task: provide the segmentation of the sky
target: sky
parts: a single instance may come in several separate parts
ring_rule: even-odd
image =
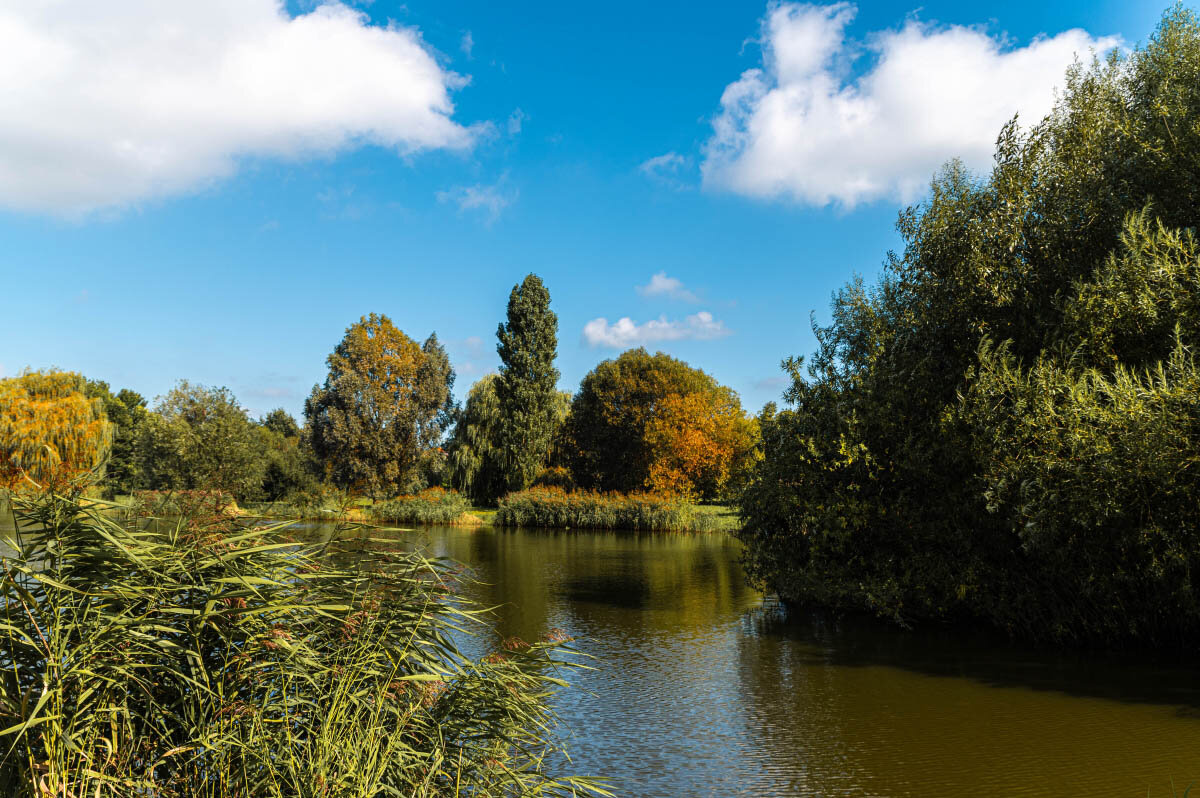
[[[954,157],[984,173],[1000,126],[1015,114],[1028,123],[1046,113],[1072,59],[1147,41],[1164,9],[1164,0],[817,3],[712,2],[500,3],[420,0],[343,3],[260,0],[0,0],[0,376],[56,366],[156,398],[180,380],[230,388],[254,417],[280,406],[297,415],[346,327],[370,312],[383,313],[418,342],[436,330],[458,371],[457,396],[498,365],[495,334],[512,287],[531,271],[545,280],[559,321],[560,388],[572,391],[595,364],[636,345],[682,358],[737,390],[752,413],[785,388],[780,360],[813,351],[812,319],[827,321],[831,294],[856,275],[875,279],[889,250],[902,246],[893,227],[900,209],[921,199],[938,167]]]

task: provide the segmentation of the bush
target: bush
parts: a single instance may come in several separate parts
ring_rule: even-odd
[[[113,795],[182,796],[572,795],[598,791],[586,780],[550,778],[546,763],[564,761],[553,739],[554,717],[546,704],[564,650],[560,634],[531,645],[516,640],[477,661],[456,650],[449,634],[466,616],[448,564],[388,549],[371,552],[378,569],[339,566],[351,553],[345,544],[301,544],[283,536],[287,524],[251,529],[225,517],[120,522],[66,499],[15,499],[18,530],[15,555],[5,560],[0,578],[4,604],[0,651],[6,675],[1,682],[0,793],[16,797]]]
[[[422,524],[437,524],[446,525],[454,523],[469,510],[469,504],[464,496],[454,491],[448,491],[441,488],[428,488],[415,495],[404,496],[374,505],[367,511],[370,518],[375,521],[391,523]]]
[[[696,531],[696,515],[690,506],[675,496],[645,493],[618,494],[583,491],[569,492],[553,487],[543,487],[512,493],[500,500],[494,523],[499,526],[517,526],[563,528],[615,529],[662,531]]]

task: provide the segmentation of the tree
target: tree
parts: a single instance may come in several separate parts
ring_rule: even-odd
[[[507,320],[499,326],[497,334],[501,365],[496,390],[499,413],[499,450],[505,488],[509,491],[522,490],[530,484],[546,462],[555,431],[555,402],[559,372],[554,366],[557,349],[557,317],[550,309],[550,295],[539,277],[530,273],[510,294],[507,310]]]
[[[583,379],[568,416],[565,433],[572,451],[571,468],[576,484],[591,489],[626,492],[650,488],[717,497],[740,462],[753,452],[753,423],[745,417],[736,393],[721,385],[709,375],[661,352],[652,356],[641,348],[624,352],[615,359],[602,362]]]
[[[501,417],[496,389],[498,375],[489,373],[476,382],[471,388],[449,444],[449,459],[451,486],[480,503],[490,503],[504,493],[505,483],[499,443]]]
[[[160,398],[143,426],[138,445],[140,463],[149,487],[155,489],[211,490],[224,492],[238,498],[254,497],[261,485],[265,466],[262,443],[257,429],[228,388],[212,388],[182,380],[168,394]]]
[[[312,490],[317,487],[316,466],[309,449],[302,436],[302,431],[293,417],[281,407],[270,412],[258,422],[259,444],[263,454],[264,461],[261,497],[268,501],[278,501],[296,493]]]
[[[1200,632],[1200,598],[1189,577],[1200,565],[1191,460],[1199,417],[1194,399],[1197,377],[1191,358],[1200,330],[1200,270],[1194,238],[1200,203],[1200,26],[1194,13],[1176,5],[1145,48],[1068,71],[1065,91],[1050,115],[1024,133],[1013,122],[1000,131],[992,174],[979,179],[952,161],[934,180],[928,198],[899,215],[904,252],[889,257],[877,286],[853,282],[835,295],[831,324],[814,328],[819,345],[807,368],[800,357],[784,361],[793,383],[784,396],[790,407],[761,417],[763,457],[741,502],[747,574],[785,599],[874,612],[900,620],[971,618],[1033,638],[1108,643],[1126,640],[1189,646]]]
[[[107,417],[114,427],[113,441],[102,483],[110,495],[131,493],[134,489],[141,487],[142,477],[136,449],[138,439],[148,414],[145,398],[130,389],[122,389],[117,394],[112,393],[107,382],[96,380],[86,380],[85,392],[88,397],[101,399]]]
[[[305,405],[306,435],[328,478],[337,485],[376,497],[411,489],[415,484],[422,455],[439,442],[454,411],[450,392],[455,375],[435,334],[421,347],[396,327],[387,316],[372,313],[351,326],[327,361],[329,372],[323,386],[315,386]]]
[[[27,479],[41,486],[61,489],[98,468],[104,463],[112,445],[113,427],[105,415],[103,401],[87,396],[85,378],[75,373],[51,371],[26,373],[19,377],[0,380],[0,488],[13,489],[28,484]]]

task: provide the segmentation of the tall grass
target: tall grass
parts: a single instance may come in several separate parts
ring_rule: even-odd
[[[369,508],[368,514],[374,521],[393,523],[416,524],[435,524],[448,525],[456,522],[469,511],[470,505],[467,499],[455,491],[449,491],[437,487],[426,489],[415,495],[402,496],[388,501],[378,503]]]
[[[307,544],[287,538],[285,524],[250,529],[223,515],[173,520],[118,518],[64,497],[15,498],[16,556],[3,561],[0,586],[4,599],[0,641],[0,794],[17,798],[239,796],[476,796],[605,794],[593,782],[548,774],[548,761],[559,753],[547,697],[559,686],[564,646],[559,637],[530,645],[516,642],[479,660],[468,659],[451,643],[451,630],[479,623],[478,612],[456,595],[451,566],[375,543],[370,567],[338,555],[349,543]]]
[[[618,494],[583,491],[568,492],[558,487],[538,487],[510,494],[500,500],[494,523],[499,526],[602,529],[620,529],[658,531],[716,531],[723,523],[716,514],[699,511],[680,497],[647,493]]]

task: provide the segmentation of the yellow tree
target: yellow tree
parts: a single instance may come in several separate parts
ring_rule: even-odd
[[[733,472],[754,446],[752,421],[745,417],[735,394],[729,389],[715,385],[706,391],[667,395],[660,400],[654,414],[646,426],[645,440],[652,457],[645,485],[657,492],[712,496],[722,494]]]
[[[19,377],[0,380],[0,488],[12,489],[30,480],[40,485],[60,488],[98,467],[105,459],[111,446],[114,431],[105,414],[102,399],[86,397],[84,377],[74,373],[52,371],[27,373]]]

